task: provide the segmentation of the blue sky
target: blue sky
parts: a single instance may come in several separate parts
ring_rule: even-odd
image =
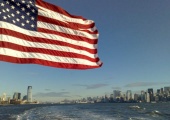
[[[95,21],[98,30],[100,34],[98,46],[98,53],[100,58],[103,62],[103,66],[99,69],[85,70],[71,70],[48,67],[39,65],[29,64],[24,65],[2,62],[0,62],[0,94],[6,93],[11,98],[14,92],[21,92],[22,96],[26,94],[27,86],[32,86],[34,99],[42,101],[56,101],[64,99],[75,99],[90,96],[101,96],[112,93],[113,90],[117,89],[124,91],[131,89],[133,93],[141,90],[145,90],[148,88],[154,88],[154,90],[161,87],[170,86],[170,13],[169,0],[93,0],[48,0],[48,2],[55,4],[63,8],[72,14],[84,17]]]

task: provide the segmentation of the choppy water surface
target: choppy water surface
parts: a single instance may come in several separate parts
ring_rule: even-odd
[[[14,106],[16,105],[4,106],[0,106],[0,120],[170,120],[170,103],[161,103],[149,104],[151,103],[145,104],[140,104],[118,103],[120,104],[112,103],[104,103],[102,104],[85,104],[65,105],[20,105]]]

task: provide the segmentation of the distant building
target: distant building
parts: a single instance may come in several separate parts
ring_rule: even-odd
[[[143,91],[141,91],[141,102],[145,102],[145,92]]]
[[[21,100],[21,93],[18,93],[18,100]]]
[[[159,96],[155,96],[155,101],[158,102],[159,102]]]
[[[15,92],[13,96],[13,99],[17,100],[21,100],[21,93]]]
[[[124,93],[121,97],[124,99],[122,100],[126,100],[126,95]]]
[[[7,100],[8,104],[10,104],[10,97],[8,97]]]
[[[3,93],[2,100],[5,101],[6,101],[6,93]]]
[[[27,102],[31,103],[32,101],[32,86],[28,86],[27,93]]]
[[[139,95],[138,94],[134,94],[134,100],[137,101],[138,101]]]
[[[121,95],[121,91],[117,90],[114,90],[113,93],[113,99],[120,98]]]
[[[149,102],[147,103],[151,102],[150,98],[150,95],[147,91],[146,96],[146,102]]]
[[[154,101],[154,97],[153,88],[149,88],[147,92],[149,93],[150,101]]]
[[[160,91],[163,96],[164,91],[163,93],[163,89],[162,87]]]
[[[132,91],[131,90],[127,90],[126,95],[126,101],[132,100]]]
[[[110,99],[113,99],[114,97],[114,95],[112,93],[110,96]]]
[[[160,89],[157,89],[157,95],[160,95],[161,92]]]
[[[27,95],[25,95],[24,97],[23,95],[23,100],[27,100]]]
[[[104,102],[109,102],[109,97],[105,94]]]
[[[164,93],[168,95],[169,95],[170,91],[170,87],[164,87]]]

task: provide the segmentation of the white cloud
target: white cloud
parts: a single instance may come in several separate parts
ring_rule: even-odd
[[[151,86],[163,84],[170,84],[170,82],[135,82],[137,83],[133,83],[125,85],[125,87],[140,87]]]
[[[71,93],[67,92],[50,92],[46,93],[38,93],[32,96],[37,97],[70,97],[69,94]]]
[[[101,88],[109,85],[107,84],[97,84],[87,85],[77,84],[73,85],[75,86],[86,87],[86,89],[94,89]]]

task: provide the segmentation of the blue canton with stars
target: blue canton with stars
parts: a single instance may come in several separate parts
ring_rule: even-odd
[[[38,10],[35,5],[35,0],[0,0],[0,21],[2,21],[10,23],[22,28],[29,30],[36,31],[37,29],[37,22]]]

